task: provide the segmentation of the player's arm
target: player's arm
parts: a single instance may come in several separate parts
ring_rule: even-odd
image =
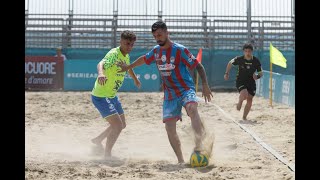
[[[97,66],[98,78],[98,82],[100,85],[104,85],[107,80],[107,78],[103,72],[104,70],[104,63],[105,63],[104,59],[100,61]]]
[[[99,62],[97,66],[98,76],[98,82],[100,85],[104,85],[106,82],[108,78],[104,73],[104,70],[108,69],[108,67],[110,67],[114,65],[115,61],[117,58],[117,54],[113,52],[108,52],[103,59]]]
[[[205,101],[205,102],[209,102],[211,101],[211,97],[213,97],[213,96],[209,87],[207,80],[207,78],[205,70],[202,64],[200,63],[198,63],[196,67],[198,73],[202,81],[202,98],[204,95]]]
[[[256,76],[255,72],[253,75],[253,79],[255,80],[260,79],[263,75],[263,73],[262,68],[260,63],[259,62],[257,69],[258,74]]]
[[[139,89],[141,87],[141,83],[134,72],[133,69],[129,69],[128,72],[129,75],[133,78],[135,86],[136,85]]]
[[[237,65],[238,61],[237,63],[237,58],[232,58],[234,59],[231,59],[228,63],[226,67],[226,70],[224,75],[224,79],[227,80],[229,79],[229,73],[233,65]]]
[[[132,63],[133,64],[128,65],[122,62],[121,62],[117,64],[121,69],[119,72],[123,72],[128,70],[131,69],[135,68],[135,67],[143,65],[145,62],[144,60],[145,56],[144,54],[143,56],[141,56]]]

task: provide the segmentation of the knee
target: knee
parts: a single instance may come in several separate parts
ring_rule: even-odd
[[[124,129],[126,126],[126,121],[124,116],[120,116],[121,118],[122,125],[122,129]]]
[[[253,99],[254,98],[248,97],[247,99],[247,103],[252,103]]]
[[[113,131],[119,132],[120,133],[122,131],[123,127],[123,125],[121,121],[119,121],[116,123],[111,124]]]
[[[243,97],[244,100],[248,100],[247,96],[248,97],[249,96],[245,95]]]
[[[186,105],[186,109],[188,116],[192,117],[197,114],[197,104],[195,103],[190,103]]]
[[[166,123],[165,128],[168,134],[176,134],[176,130],[175,126],[173,126],[169,124]]]
[[[243,92],[242,94],[241,92],[241,96],[243,100],[247,100],[248,98],[248,93],[247,92]]]

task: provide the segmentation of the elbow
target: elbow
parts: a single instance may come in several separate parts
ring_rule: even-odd
[[[204,68],[202,64],[200,62],[196,67],[197,71],[205,70],[204,69]]]

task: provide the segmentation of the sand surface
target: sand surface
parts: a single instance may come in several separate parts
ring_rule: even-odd
[[[127,126],[120,135],[112,151],[114,159],[108,161],[93,152],[93,146],[90,141],[107,127],[107,123],[102,118],[91,102],[90,92],[26,92],[25,137],[25,179],[32,179],[152,179],[156,180],[179,179],[213,179],[217,180],[224,179],[248,179],[253,180],[268,179],[272,180],[285,179],[295,179],[295,173],[277,159],[259,144],[247,133],[231,120],[224,115],[212,104],[199,103],[199,112],[209,131],[215,135],[215,139],[212,158],[209,165],[204,168],[192,168],[188,163],[194,144],[190,120],[183,108],[183,122],[177,122],[177,129],[182,145],[182,151],[187,164],[179,165],[172,149],[169,143],[162,119],[162,107],[163,93],[119,93],[118,95],[126,115]],[[281,104],[273,103],[273,108],[269,106],[269,100],[255,96],[252,109],[248,116],[250,123],[242,124],[250,130],[291,163],[295,164],[295,109]],[[214,93],[213,103],[219,106],[233,117],[236,121],[240,121],[243,111],[236,111],[236,104],[238,96],[237,92],[229,93]]]

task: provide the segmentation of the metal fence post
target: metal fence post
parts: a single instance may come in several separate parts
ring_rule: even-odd
[[[28,23],[28,10],[25,10],[25,31],[27,29]]]
[[[163,14],[162,8],[163,10],[163,0],[158,0],[158,20],[162,20],[162,14],[163,16],[162,12]]]
[[[205,40],[207,49],[208,48],[210,48],[210,40],[208,34],[207,18],[207,0],[202,0],[202,26],[204,30]]]
[[[293,21],[293,25],[294,31],[295,33],[295,27],[294,29],[295,25],[295,0],[292,0],[291,5],[292,6],[291,13],[291,20]]]
[[[251,42],[252,38],[251,29],[251,0],[247,0],[247,24],[248,38],[248,42]]]
[[[70,47],[72,46],[71,39],[71,33],[73,22],[72,17],[73,19],[73,0],[69,0],[69,16],[68,20],[69,19],[67,23],[69,24],[67,24],[66,33],[66,44],[61,45],[65,48],[66,47]]]
[[[29,10],[29,0],[27,0],[27,9],[25,9],[25,31],[27,29],[28,23],[28,16],[29,12],[28,14]]]
[[[113,3],[113,19],[112,23],[113,35],[113,46],[114,48],[117,47],[117,28],[118,12],[118,0],[114,0]]]

